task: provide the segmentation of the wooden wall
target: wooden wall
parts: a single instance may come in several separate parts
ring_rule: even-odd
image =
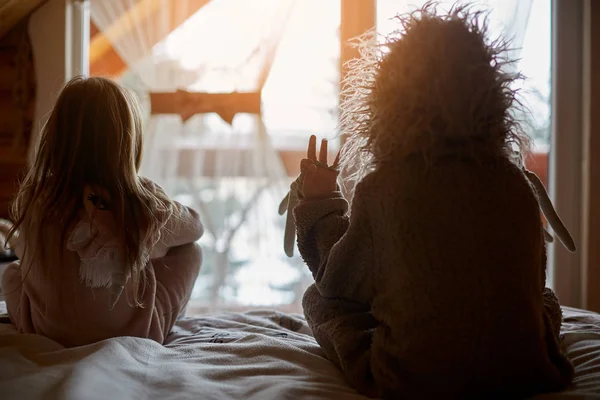
[[[27,162],[27,153],[33,124],[36,90],[33,57],[28,32],[28,22],[26,18],[0,39],[0,218],[7,218],[10,204],[17,188],[18,181],[23,172]]]

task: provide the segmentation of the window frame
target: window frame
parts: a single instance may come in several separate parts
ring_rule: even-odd
[[[578,245],[579,251],[571,254],[557,241],[548,244],[548,280],[564,306],[583,307],[585,303],[582,297],[582,267],[581,248],[585,246],[582,230],[583,210],[582,206],[583,194],[582,178],[584,165],[582,161],[583,137],[585,127],[584,104],[584,87],[587,86],[584,77],[584,0],[552,0],[552,130],[548,169],[549,175],[549,195],[556,209]]]

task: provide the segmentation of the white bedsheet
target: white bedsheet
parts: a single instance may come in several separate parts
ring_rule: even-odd
[[[326,359],[311,335],[302,316],[259,311],[247,314],[228,314],[181,320],[178,324],[165,347],[146,339],[125,337],[108,340],[80,348],[64,349],[55,342],[37,335],[17,335],[11,325],[0,325],[0,399],[65,399],[82,400],[161,399],[261,399],[366,399],[350,389],[337,369]],[[566,308],[565,343],[577,369],[576,389],[559,395],[543,396],[543,398],[587,398],[591,395],[600,395],[600,316]]]

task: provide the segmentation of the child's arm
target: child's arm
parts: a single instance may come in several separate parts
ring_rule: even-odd
[[[373,242],[369,217],[364,201],[364,183],[357,184],[353,200],[352,211],[348,216],[348,203],[339,192],[332,193],[329,197],[321,199],[304,200],[294,209],[299,251],[312,273],[319,291],[325,298],[341,298],[361,304],[368,304],[372,298],[373,294],[372,272],[374,268]]]
[[[327,141],[322,142],[318,164],[316,154],[316,138],[312,136],[309,143],[308,160],[312,166],[300,165],[304,174],[301,187],[301,195],[306,198],[294,208],[299,251],[313,274],[315,282],[305,293],[302,302],[305,316],[315,338],[329,359],[341,369],[349,381],[364,394],[376,395],[371,368],[371,345],[373,333],[379,323],[371,313],[371,303],[374,293],[375,256],[373,246],[372,229],[367,206],[369,199],[369,177],[362,180],[356,187],[352,205],[352,213],[348,215],[348,204],[337,188],[337,158],[332,167],[321,168],[327,161]]]
[[[197,212],[190,208],[182,205],[174,201],[175,206],[178,210],[179,217],[171,217],[164,226],[161,232],[161,238],[154,248],[151,254],[151,259],[161,258],[167,253],[170,248],[181,246],[195,242],[200,239],[204,231],[200,218]]]
[[[305,316],[316,340],[325,353],[326,357],[341,369],[354,388],[373,397],[377,396],[372,373],[371,358],[371,347],[373,333],[379,322],[372,316],[370,303],[373,297],[373,275],[375,270],[371,227],[363,193],[363,186],[359,183],[354,196],[350,217],[347,213],[348,204],[340,193],[334,193],[330,198],[318,200],[304,200],[294,210],[296,221],[299,251],[312,272],[316,282],[305,292],[302,302]]]
[[[195,242],[200,239],[204,231],[199,215],[196,211],[177,202],[173,201],[174,206],[176,209],[174,215],[169,218],[161,230],[161,239],[154,247],[150,258],[153,259],[164,257],[170,248],[176,247]],[[159,192],[164,196],[164,191],[157,185],[148,179],[144,179],[144,184],[146,188],[156,193]]]

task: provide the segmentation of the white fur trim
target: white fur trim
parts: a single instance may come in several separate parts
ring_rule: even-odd
[[[111,247],[103,247],[98,251],[94,257],[81,259],[80,271],[80,279],[85,282],[86,286],[94,288],[111,286],[113,282],[113,275],[121,271],[121,261],[118,256],[117,248]],[[122,282],[117,282],[118,284],[122,284]]]

